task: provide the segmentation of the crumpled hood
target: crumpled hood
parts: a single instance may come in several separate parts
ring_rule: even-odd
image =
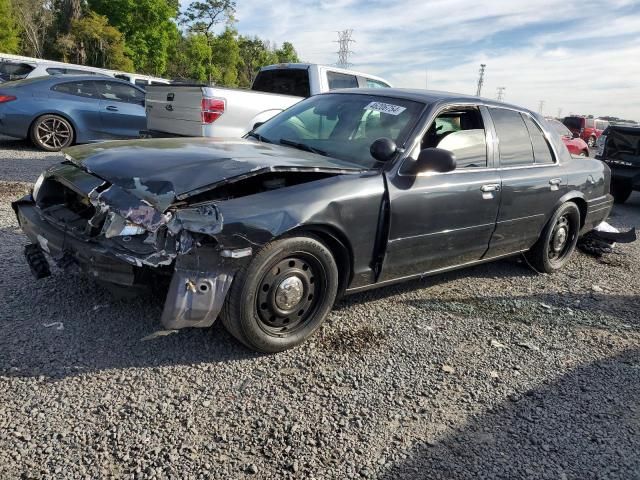
[[[183,199],[234,179],[255,174],[265,170],[282,171],[360,171],[364,168],[349,162],[310,153],[292,148],[249,140],[226,140],[210,138],[172,138],[164,139],[116,141],[72,147],[65,151],[68,159],[89,172],[148,201],[162,211],[176,198]]]

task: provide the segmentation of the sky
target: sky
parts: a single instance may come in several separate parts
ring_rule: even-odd
[[[425,88],[475,95],[480,63],[487,64],[482,96],[496,99],[498,87],[505,87],[505,100],[538,111],[543,100],[542,114],[553,116],[575,114],[609,115],[640,121],[640,0],[526,0],[273,0],[237,0],[237,29],[243,35],[254,35],[278,43],[291,40],[303,61],[335,65],[337,61],[337,31],[353,28],[350,60],[353,69],[381,76],[397,87]],[[181,0],[184,7],[190,0]]]

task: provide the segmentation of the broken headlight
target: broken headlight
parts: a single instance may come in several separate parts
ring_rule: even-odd
[[[121,216],[111,211],[104,225],[103,230],[104,236],[107,238],[122,236],[132,236],[142,234],[146,232],[145,228],[127,220]]]

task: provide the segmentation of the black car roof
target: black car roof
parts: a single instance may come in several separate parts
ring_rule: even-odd
[[[352,88],[336,90],[327,93],[347,93],[354,94],[371,95],[417,101],[427,104],[439,102],[458,103],[456,102],[465,103],[471,102],[489,106],[506,107],[518,110],[530,112],[530,110],[520,106],[497,101],[481,97],[474,96],[450,92],[420,89],[398,88]]]

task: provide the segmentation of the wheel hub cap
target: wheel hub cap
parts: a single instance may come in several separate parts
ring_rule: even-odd
[[[553,248],[555,252],[560,252],[563,248],[565,244],[568,237],[568,233],[566,228],[562,227],[557,230],[554,236],[553,243]]]
[[[275,295],[275,301],[278,308],[287,311],[292,309],[301,301],[304,291],[304,286],[302,280],[296,276],[291,276],[284,279],[277,288]]]

